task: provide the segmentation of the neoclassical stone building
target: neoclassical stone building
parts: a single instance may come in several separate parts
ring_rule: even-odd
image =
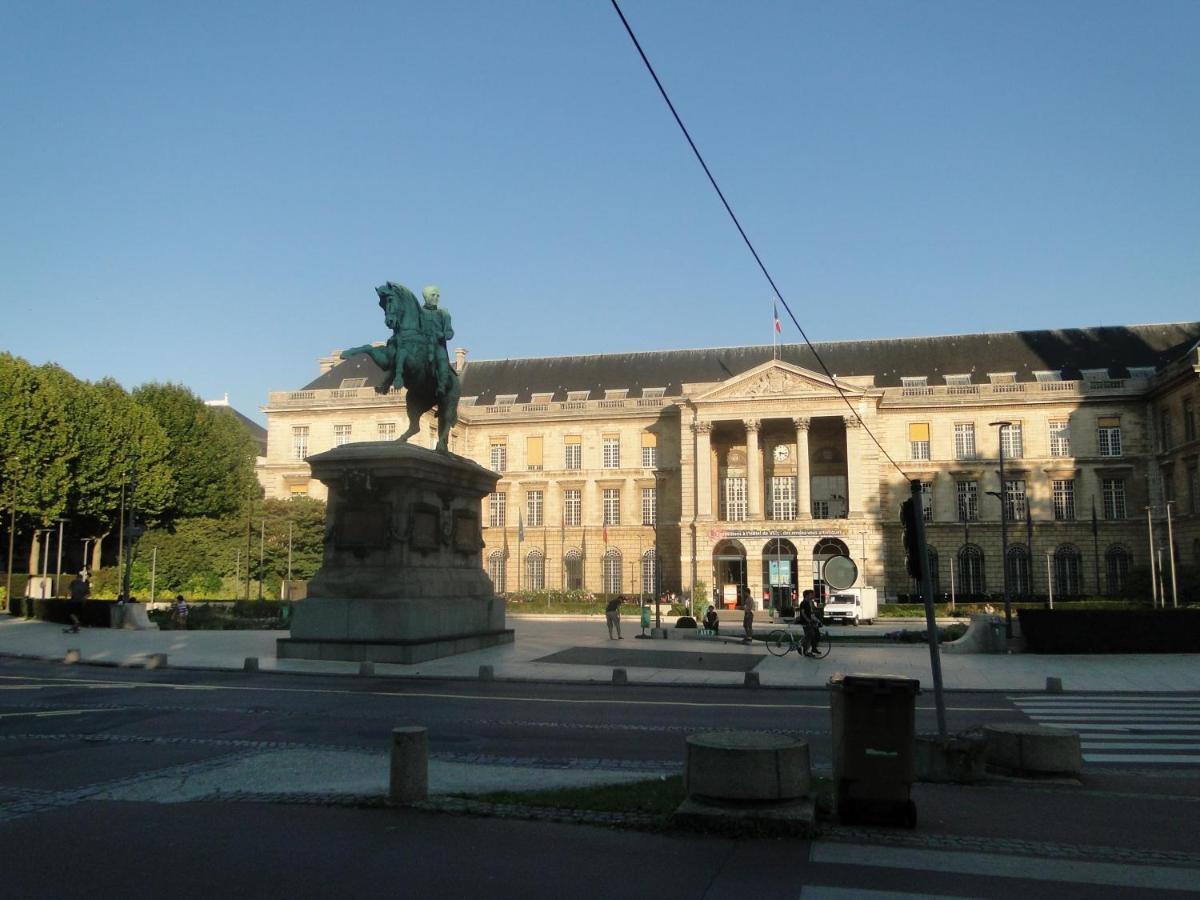
[[[498,589],[575,588],[618,592],[702,590],[779,605],[821,579],[825,559],[846,554],[859,563],[859,582],[890,598],[915,591],[903,564],[897,512],[913,478],[922,481],[937,593],[998,594],[1002,585],[999,454],[1004,444],[1010,582],[1014,594],[1119,594],[1131,569],[1149,562],[1151,537],[1167,563],[1167,509],[1178,564],[1200,565],[1200,495],[1196,409],[1200,402],[1200,322],[827,343],[816,346],[824,367],[804,345],[758,346],[568,357],[471,361],[457,351],[464,397],[451,449],[504,475],[483,511],[486,567]],[[322,495],[322,485],[310,480],[305,456],[345,442],[391,439],[405,427],[401,396],[374,392],[382,373],[365,355],[341,363],[335,354],[320,361],[320,376],[300,390],[273,392],[267,401],[268,453],[258,473],[268,496]]]

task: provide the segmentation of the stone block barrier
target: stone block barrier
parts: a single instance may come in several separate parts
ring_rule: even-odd
[[[256,657],[245,657],[243,665],[243,671],[248,672],[255,672],[259,671],[259,659]]]
[[[612,683],[622,685],[628,684],[628,679],[627,670],[623,668],[614,668],[612,672]]]
[[[723,801],[785,801],[809,796],[811,780],[809,746],[805,741],[787,736],[760,732],[741,731],[704,733],[689,736],[686,741],[685,786],[689,794],[701,799]]]
[[[428,798],[428,730],[422,726],[401,726],[393,729],[390,768],[389,799],[394,803],[405,804],[423,801]]]
[[[1082,757],[1079,733],[1067,729],[1026,723],[985,725],[983,733],[986,746],[985,757],[987,767],[1000,773],[1025,777],[1078,777],[1082,769]]]

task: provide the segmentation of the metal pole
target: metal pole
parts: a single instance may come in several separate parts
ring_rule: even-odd
[[[953,552],[950,556],[950,576],[951,586],[950,599],[950,608],[951,612],[956,612],[956,591],[955,558]]]
[[[89,558],[89,545],[93,539],[89,538],[80,539],[83,545],[82,562],[81,570],[86,570],[90,571]]]
[[[1002,576],[1003,596],[1005,611],[1005,624],[1006,638],[1011,640],[1013,636],[1011,600],[1009,586],[1009,572],[1007,526],[1007,504],[1008,494],[1004,471],[1005,454],[1004,449],[1004,435],[1007,428],[1011,427],[1012,422],[991,422],[991,426],[998,426],[999,452],[1001,520],[1002,554]]]
[[[6,584],[5,601],[5,610],[11,610],[11,589],[13,565],[14,540],[15,530],[15,517],[16,515],[15,504],[11,500],[9,509],[10,515]]]
[[[928,557],[922,505],[922,492],[920,479],[915,479],[910,482],[911,496],[921,558],[922,592],[924,596],[932,675],[934,684],[937,721],[939,737],[945,739],[947,735],[945,703],[940,659],[939,640],[932,591],[932,580]]]
[[[59,518],[59,537],[57,554],[56,575],[54,596],[58,596],[60,584],[61,584],[63,540],[64,532],[64,524],[66,520]]]
[[[1172,592],[1173,608],[1178,608],[1177,595],[1177,587],[1175,553],[1175,549],[1173,541],[1173,531],[1172,524],[1171,507],[1174,501],[1167,501],[1166,505],[1167,513],[1168,543],[1168,556],[1170,563],[1171,582]],[[1165,606],[1165,596],[1164,598],[1164,608]]]
[[[262,601],[263,597],[264,564],[265,556],[265,519],[260,520],[260,563],[258,573],[258,600]]]
[[[289,520],[288,527],[288,559],[287,566],[286,599],[290,601],[291,597],[290,598],[292,575],[293,533],[293,523]]]
[[[1152,607],[1157,608],[1158,604],[1157,583],[1157,575],[1155,567],[1155,556],[1154,539],[1151,515],[1151,506],[1146,506],[1149,543],[1150,577],[1152,596]]]
[[[236,549],[235,560],[235,590],[234,601],[240,599],[240,589],[241,585],[240,576],[240,547]]]
[[[43,531],[44,536],[43,557],[43,561],[41,574],[44,578],[48,577],[49,561],[49,539],[54,530],[48,528]],[[43,579],[42,586],[43,599],[49,599],[46,595],[45,585]]]
[[[1165,594],[1164,571],[1162,556],[1163,552],[1161,547],[1156,548],[1158,570],[1158,591],[1162,606],[1165,610]]]
[[[120,592],[120,587],[124,566],[125,544],[124,536],[125,526],[126,480],[129,473],[123,472],[122,479],[120,505],[120,511],[118,535],[118,574],[119,582],[118,592]]]
[[[152,549],[152,566],[150,590],[150,603],[154,603],[156,596],[156,570],[157,546]]]
[[[1053,578],[1051,556],[1051,552],[1046,553],[1048,587],[1049,607],[1052,611],[1053,607]]]

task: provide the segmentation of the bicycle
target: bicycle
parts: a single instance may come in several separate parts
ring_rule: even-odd
[[[831,649],[831,644],[828,636],[817,624],[816,629],[817,633],[813,648],[806,648],[806,636],[803,628],[798,632],[794,632],[784,629],[776,629],[767,636],[766,645],[769,652],[776,656],[783,656],[795,649],[798,654],[810,656],[819,659],[828,656]]]

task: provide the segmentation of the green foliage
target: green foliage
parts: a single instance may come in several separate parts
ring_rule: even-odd
[[[72,429],[71,408],[79,383],[63,370],[51,365],[36,367],[6,352],[0,355],[0,501],[14,506],[19,517],[44,525],[67,511],[73,465],[79,454],[79,442]]]
[[[619,784],[522,792],[506,791],[474,795],[475,799],[493,803],[603,812],[629,812],[671,815],[685,799],[687,793],[680,774],[642,781]]]
[[[168,521],[197,516],[218,517],[232,514],[241,508],[248,497],[258,495],[258,489],[253,469],[257,446],[252,438],[233,417],[205,405],[197,395],[181,385],[150,383],[136,388],[133,393],[134,401],[152,414],[167,436],[175,481],[174,505],[166,510],[164,516]]]

